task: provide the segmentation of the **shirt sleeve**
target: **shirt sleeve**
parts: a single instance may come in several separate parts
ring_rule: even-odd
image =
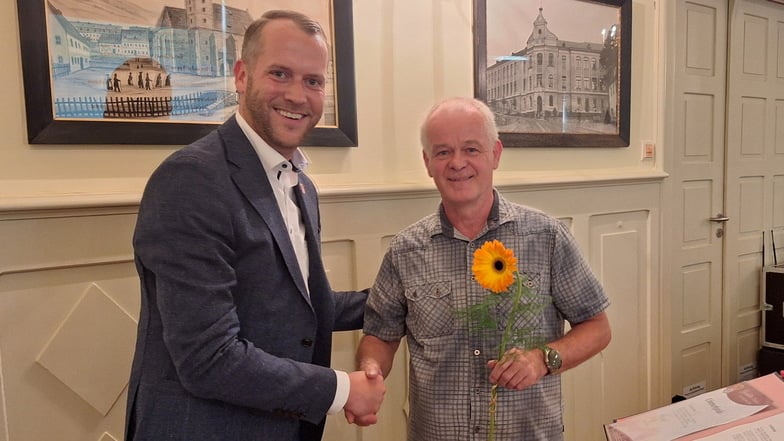
[[[337,386],[334,400],[327,413],[330,414],[335,414],[342,410],[346,403],[350,392],[350,382],[348,373],[342,371],[334,370],[337,381]]]

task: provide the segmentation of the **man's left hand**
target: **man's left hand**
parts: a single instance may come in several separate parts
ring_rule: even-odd
[[[488,362],[488,366],[491,370],[489,379],[492,384],[496,384],[507,389],[520,390],[524,389],[534,384],[547,374],[547,370],[544,360],[542,351],[537,349],[526,351],[517,348],[513,348],[508,350],[500,360],[492,360]]]

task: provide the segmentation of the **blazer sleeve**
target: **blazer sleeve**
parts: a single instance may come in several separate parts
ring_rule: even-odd
[[[336,388],[335,374],[331,369],[265,352],[251,342],[240,337],[240,323],[233,295],[238,280],[233,262],[240,257],[232,245],[236,234],[231,195],[236,193],[229,178],[223,158],[178,152],[163,163],[150,179],[141,204],[134,240],[136,257],[144,272],[143,285],[154,286],[156,309],[160,317],[162,339],[180,382],[187,391],[196,396],[267,411],[284,412],[314,423],[322,420],[333,400]],[[344,302],[345,308],[355,314],[357,306],[353,300]]]
[[[335,305],[336,317],[334,327],[334,331],[344,331],[362,329],[364,318],[365,305],[368,297],[369,289],[357,292],[352,291],[348,292],[335,292]]]

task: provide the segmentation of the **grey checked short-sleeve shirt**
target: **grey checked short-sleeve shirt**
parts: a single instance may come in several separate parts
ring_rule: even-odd
[[[465,321],[457,318],[455,312],[479,301],[489,293],[472,279],[471,269],[473,252],[486,241],[497,239],[514,251],[520,272],[526,275],[538,294],[545,296],[547,304],[533,325],[542,331],[537,337],[546,343],[563,336],[564,322],[578,323],[594,316],[609,306],[609,301],[598,281],[582,257],[572,236],[560,221],[543,213],[508,201],[496,192],[495,202],[484,231],[473,242],[457,238],[442,209],[401,231],[393,240],[385,256],[367,303],[364,332],[387,341],[396,341],[406,336],[410,355],[410,400],[409,441],[461,441],[487,440],[490,389],[488,361],[496,357],[501,333],[473,332]],[[496,433],[497,441],[563,440],[563,432],[560,375],[545,376],[538,384],[520,392],[499,388]]]

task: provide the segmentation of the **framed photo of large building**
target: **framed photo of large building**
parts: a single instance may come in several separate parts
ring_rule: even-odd
[[[632,0],[525,0],[503,1],[474,0],[474,81],[475,96],[487,103],[494,113],[502,142],[508,147],[625,147],[629,145],[629,132]]]
[[[324,146],[357,146],[356,99],[354,69],[352,0],[17,0],[27,120],[28,140],[31,144],[187,144],[215,129],[236,111],[237,103],[233,74],[234,63],[240,58],[244,33],[251,22],[270,9],[291,9],[303,12],[322,23],[331,50],[323,118],[305,140],[303,145]]]

